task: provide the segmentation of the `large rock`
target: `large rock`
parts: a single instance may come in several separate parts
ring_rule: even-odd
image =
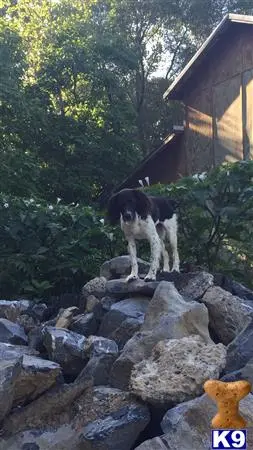
[[[90,388],[91,384],[89,381],[81,379],[77,381],[69,384],[58,385],[52,388],[29,404],[21,408],[18,408],[6,417],[2,427],[3,435],[8,437],[20,432],[31,429],[37,429],[37,430],[49,428],[54,426],[58,426],[63,423],[68,423],[72,420],[68,416],[72,417],[76,407],[74,407],[74,410],[70,411],[70,407],[74,404],[75,400],[80,398],[84,392],[85,392]]]
[[[116,341],[120,349],[122,349],[126,342],[132,337],[135,332],[139,330],[144,321],[145,314],[147,310],[149,303],[149,299],[141,297],[131,298],[123,300],[112,305],[110,311],[104,316],[98,332],[100,336],[108,337]]]
[[[20,299],[22,300],[15,300],[11,301],[7,300],[0,300],[0,318],[4,318],[9,320],[13,322],[16,322],[17,318],[21,315],[26,313],[33,305],[32,301]]]
[[[86,339],[85,337],[81,335],[68,330],[59,328],[51,327],[46,327],[42,330],[43,338],[43,343],[47,350],[49,359],[61,365],[62,368],[65,375],[73,376],[77,376],[81,371],[85,365],[87,363],[88,359],[84,350]]]
[[[19,375],[21,371],[21,358],[17,358],[11,359],[6,360],[2,359],[0,361],[0,424],[4,418],[10,411],[13,403],[15,384],[16,380]]]
[[[196,399],[183,403],[169,410],[165,415],[162,421],[161,426],[164,434],[155,438],[144,442],[134,450],[202,450],[211,448],[211,438],[210,431],[212,418],[217,414],[217,405],[205,394]],[[253,434],[252,430],[253,424],[253,396],[250,394],[240,402],[240,412],[248,422],[247,433],[247,449],[253,448]]]
[[[112,366],[110,377],[110,381],[113,386],[123,389],[128,389],[130,374],[132,369],[135,364],[149,357],[155,345],[161,340],[186,337],[194,334],[199,335],[203,338],[206,343],[212,342],[208,330],[208,312],[205,306],[194,301],[185,301],[178,292],[173,283],[162,281],[157,288],[153,297],[149,304],[145,317],[144,322],[139,332],[135,333],[131,339],[126,343],[119,357]]]
[[[214,331],[219,341],[226,345],[227,345],[242,331],[245,326],[250,323],[253,315],[253,309],[238,297],[234,296],[228,292],[217,286],[214,286],[207,290],[201,301],[205,304],[209,312],[210,322],[210,326]]]
[[[107,281],[105,277],[101,276],[102,277],[96,277],[92,279],[87,283],[83,286],[82,291],[81,305],[80,305],[83,311],[84,311],[86,307],[86,303],[88,296],[93,295],[98,298],[102,298],[105,294],[105,290],[106,284]]]
[[[87,339],[85,347],[85,351],[90,359],[87,364],[79,375],[77,379],[81,378],[85,379],[90,380],[93,385],[105,385],[109,384],[109,376],[112,365],[116,359],[118,355],[118,346],[114,341],[101,337],[91,336]]]
[[[106,284],[105,291],[107,296],[113,297],[119,300],[123,299],[127,297],[136,296],[143,296],[152,297],[156,288],[159,284],[159,281],[147,282],[141,279],[138,279],[131,282],[126,282],[125,279],[117,279],[115,280],[109,280]]]
[[[104,277],[108,280],[113,279],[117,279],[123,277],[127,277],[131,270],[131,261],[129,255],[123,255],[111,259],[103,263],[100,269],[100,277]],[[149,263],[139,258],[138,257],[139,273],[147,274],[149,269]]]
[[[27,344],[28,340],[28,339],[25,333],[24,328],[19,325],[14,323],[7,319],[2,318],[1,320],[0,318],[0,342],[14,344],[20,345]]]
[[[207,308],[200,304],[194,301],[185,301],[173,284],[166,281],[162,281],[157,288],[152,299],[149,304],[143,325],[140,331],[154,331],[154,329],[165,329],[167,320],[171,318],[178,319],[175,321],[174,332],[174,338],[186,336],[192,334],[198,334],[207,342],[211,342],[211,340],[208,329],[209,319]],[[171,337],[166,335],[163,337]]]
[[[227,373],[238,370],[245,366],[249,360],[253,358],[253,320],[248,324],[243,329],[233,341],[228,345],[227,350],[227,361],[225,371]]]
[[[206,380],[213,378],[219,378],[220,374],[226,363],[226,348],[221,344],[216,345],[212,343],[206,344],[200,336],[191,336],[186,338],[168,340],[159,342],[153,350],[150,358],[134,365],[131,375],[130,382],[130,389],[132,393],[154,405],[171,405],[183,402],[191,399],[203,393],[203,385]]]
[[[0,445],[0,450],[28,449],[51,450],[78,450],[82,449],[111,450],[130,450],[141,432],[147,425],[150,419],[148,408],[132,398],[128,393],[105,387],[85,388],[85,384],[76,383],[63,387],[73,394],[66,399],[66,394],[62,388],[58,388],[58,394],[46,394],[18,412],[11,414],[4,424],[2,441]],[[76,386],[82,387],[84,393],[78,391]]]
[[[190,272],[186,273],[178,272],[162,273],[158,275],[157,279],[163,281],[173,282],[176,288],[179,292],[185,299],[193,300],[197,301],[201,299],[204,294],[214,283],[214,277],[210,273],[202,271],[195,272]]]
[[[73,321],[69,327],[70,330],[87,337],[96,333],[98,328],[98,324],[94,314],[95,313],[91,312],[86,314],[81,314],[75,317]]]
[[[57,364],[51,361],[45,360],[34,356],[24,355],[22,359],[21,370],[16,380],[14,391],[13,406],[20,406],[31,402],[44,392],[51,388],[59,380],[61,373],[61,367]]]
[[[34,349],[27,346],[18,345],[14,345],[6,343],[0,343],[0,360],[3,359],[8,360],[13,359],[20,358],[24,355],[39,356],[39,352]]]

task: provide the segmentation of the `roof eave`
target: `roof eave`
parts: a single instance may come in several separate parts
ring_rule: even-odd
[[[213,31],[195,54],[190,60],[184,68],[179,74],[163,95],[163,99],[166,100],[174,99],[178,100],[182,100],[182,92],[180,95],[180,92],[184,84],[188,80],[187,73],[190,77],[190,69],[194,70],[194,65],[200,57],[204,54],[205,50],[209,49],[215,44],[215,40],[223,33],[229,24],[233,22],[240,23],[249,24],[253,25],[253,16],[233,14],[227,14],[217,26]]]

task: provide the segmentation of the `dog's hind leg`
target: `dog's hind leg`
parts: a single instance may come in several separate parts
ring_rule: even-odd
[[[165,243],[162,239],[161,241],[161,248],[163,259],[163,272],[170,272],[169,259],[169,254],[165,246]]]
[[[160,242],[162,255],[163,259],[163,272],[170,272],[169,259],[169,254],[166,248],[165,243],[167,232],[165,226],[161,223],[160,223],[156,225],[156,229],[158,234],[160,238]]]
[[[134,239],[129,239],[128,242],[128,250],[130,258],[131,264],[131,272],[129,276],[126,279],[127,282],[137,279],[138,279],[138,266],[137,257],[136,244]]]
[[[178,230],[177,219],[177,215],[176,217],[175,213],[171,219],[167,219],[164,223],[165,229],[166,227],[166,232],[169,239],[172,251],[173,262],[172,271],[176,271],[179,272],[180,270],[180,260],[178,250],[178,243],[177,234]]]

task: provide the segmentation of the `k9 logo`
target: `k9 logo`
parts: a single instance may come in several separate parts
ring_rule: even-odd
[[[212,430],[212,449],[238,449],[247,450],[247,449],[246,436],[247,438],[246,430]]]

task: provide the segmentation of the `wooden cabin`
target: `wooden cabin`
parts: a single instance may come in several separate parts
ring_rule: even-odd
[[[241,160],[253,159],[253,16],[228,14],[214,30],[164,94],[164,101],[180,101],[184,104],[185,115],[183,127],[179,127],[165,139],[163,144],[144,159],[130,176],[117,187],[117,191],[125,187],[135,187],[140,185],[139,180],[149,176],[149,184],[174,182],[180,177],[204,172],[227,161],[231,162]]]

